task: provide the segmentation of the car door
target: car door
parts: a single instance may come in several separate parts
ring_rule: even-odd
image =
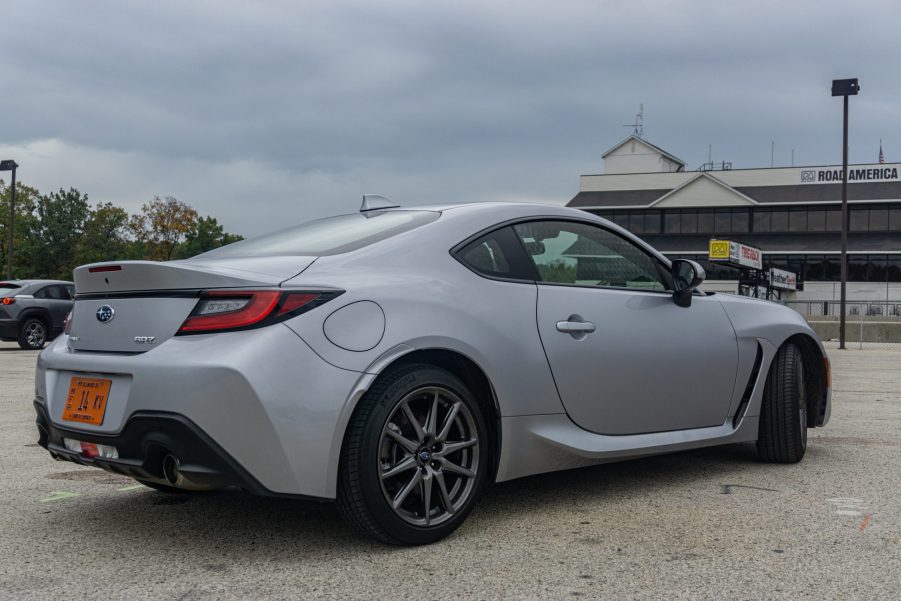
[[[722,425],[726,419],[736,375],[738,352],[735,331],[717,298],[697,294],[688,308],[673,303],[668,266],[626,237],[598,225],[575,221],[547,220],[520,223],[513,227],[539,272],[537,319],[540,336],[565,410],[577,425],[594,432],[613,435],[659,432]]]

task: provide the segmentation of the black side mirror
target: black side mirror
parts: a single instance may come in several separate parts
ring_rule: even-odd
[[[672,262],[672,271],[674,286],[673,300],[679,307],[690,307],[692,296],[695,290],[704,280],[706,275],[704,269],[696,262],[683,259],[677,259]]]

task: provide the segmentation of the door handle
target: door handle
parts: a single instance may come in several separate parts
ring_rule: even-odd
[[[571,320],[559,321],[556,324],[556,328],[559,332],[574,334],[585,334],[594,332],[596,328],[595,324],[587,321],[577,321],[570,319]]]

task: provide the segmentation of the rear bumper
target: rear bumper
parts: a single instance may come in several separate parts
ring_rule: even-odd
[[[181,460],[180,472],[193,483],[201,487],[218,488],[236,486],[258,495],[270,495],[275,494],[266,488],[199,427],[184,416],[168,413],[142,412],[132,415],[121,432],[115,435],[98,435],[59,427],[52,424],[43,405],[35,402],[36,422],[39,433],[39,445],[48,450],[54,458],[84,465],[97,467],[133,478],[167,484],[162,467],[164,457],[170,453]],[[112,446],[117,448],[118,459],[90,458],[65,448],[64,438]]]
[[[160,477],[158,447],[172,452],[184,466],[196,465],[199,478],[207,477],[213,485],[236,485],[258,494],[335,498],[336,472],[348,403],[363,374],[336,368],[319,358],[299,337],[281,323],[256,330],[174,338],[143,354],[80,352],[69,350],[65,334],[39,355],[36,377],[36,406],[41,426],[46,429],[47,449],[57,456],[143,479]],[[62,421],[61,416],[70,380],[75,374],[112,380],[103,423],[99,426]],[[66,450],[62,441],[63,435],[82,441],[123,446],[119,460],[88,459]]]
[[[15,339],[18,335],[19,324],[17,319],[0,319],[0,338]]]

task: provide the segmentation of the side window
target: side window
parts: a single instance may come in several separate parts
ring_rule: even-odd
[[[522,251],[522,248],[511,228],[505,227],[489,233],[464,246],[456,252],[457,258],[471,269],[485,276],[497,278],[525,280],[535,280],[534,270]]]
[[[603,228],[583,223],[559,221],[540,221],[518,224],[514,227],[544,282],[585,286],[597,286],[659,291],[671,289],[665,269],[656,259],[631,242]]]
[[[49,298],[49,285],[39,289],[34,292],[33,295],[34,298],[44,299]]]
[[[55,286],[50,286],[45,289],[47,292],[49,298],[56,300],[68,300],[68,295],[66,291],[64,286],[57,285]]]
[[[64,285],[65,293],[65,298],[68,300],[74,300],[75,293],[74,292],[74,286],[70,285],[66,285],[65,287]]]

